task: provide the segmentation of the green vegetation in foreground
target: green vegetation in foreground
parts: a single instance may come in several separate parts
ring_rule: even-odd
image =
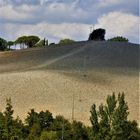
[[[129,121],[127,117],[128,117],[129,112],[128,111],[128,106],[126,102],[125,103],[125,98],[124,93],[120,94],[119,93],[117,99],[115,95],[114,92],[112,96],[108,95],[107,99],[106,100],[106,105],[101,104],[97,110],[95,104],[93,104],[90,110],[91,114],[90,119],[92,125],[89,127],[85,126],[84,124],[80,122],[74,121],[71,123],[66,119],[62,116],[57,116],[54,118],[51,113],[47,110],[45,111],[37,112],[33,109],[31,109],[26,118],[24,124],[18,117],[15,119],[13,118],[13,114],[14,112],[13,108],[11,104],[11,99],[7,99],[6,102],[6,108],[4,112],[0,112],[0,140],[139,140],[140,138],[140,130],[138,129],[137,122],[135,121]]]

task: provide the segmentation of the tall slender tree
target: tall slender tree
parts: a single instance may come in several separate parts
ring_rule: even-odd
[[[5,125],[4,129],[3,138],[6,138],[4,139],[8,140],[12,137],[12,133],[13,121],[13,112],[14,112],[13,108],[11,104],[11,98],[7,98],[9,99],[6,99],[6,109],[4,113],[5,121]]]

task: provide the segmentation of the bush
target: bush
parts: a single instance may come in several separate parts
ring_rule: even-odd
[[[116,41],[122,42],[126,42],[130,41],[126,38],[121,36],[116,36],[118,37],[114,37],[107,40],[110,41]]]
[[[55,131],[44,131],[41,133],[40,140],[58,140],[57,135]]]
[[[70,44],[74,43],[76,41],[69,39],[63,39],[59,41],[59,44],[63,45]]]

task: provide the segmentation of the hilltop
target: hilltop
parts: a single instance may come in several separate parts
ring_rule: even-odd
[[[139,45],[130,43],[120,42],[94,41],[83,42],[79,42],[69,45],[54,45],[49,47],[39,48],[34,48],[22,50],[7,52],[0,52],[0,109],[2,110],[5,103],[5,98],[11,97],[15,110],[15,115],[19,115],[23,119],[29,109],[34,108],[39,111],[43,109],[47,109],[57,115],[62,113],[66,118],[71,119],[72,103],[73,95],[74,93],[75,105],[75,119],[80,120],[84,122],[89,123],[89,114],[90,106],[94,103],[99,104],[105,101],[107,95],[113,93],[124,92],[130,109],[130,119],[135,119],[139,122]]]

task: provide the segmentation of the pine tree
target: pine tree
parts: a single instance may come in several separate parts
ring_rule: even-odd
[[[99,110],[98,115],[100,120],[99,127],[101,128],[99,128],[101,136],[100,135],[101,139],[105,140],[104,139],[109,133],[110,129],[109,118],[107,113],[105,109],[106,109],[104,105],[103,107],[102,103],[99,107]]]
[[[12,134],[13,120],[13,115],[12,117],[14,110],[11,108],[13,108],[11,104],[11,98],[7,99],[6,100],[6,109],[4,113],[5,121],[4,131],[3,135],[3,139],[9,140],[11,138]]]
[[[91,108],[91,115],[90,119],[92,124],[93,138],[93,140],[115,140],[138,140],[140,137],[140,133],[138,129],[137,123],[134,121],[128,121],[128,116],[129,112],[128,111],[128,106],[126,101],[125,103],[125,97],[124,93],[120,94],[119,92],[117,100],[116,98],[114,92],[112,96],[108,96],[106,101],[106,105],[102,105],[102,103],[99,107],[99,110],[96,111],[96,107],[94,103],[92,107]]]
[[[80,122],[73,121],[72,126],[72,140],[88,140],[89,139],[88,136],[87,130],[85,126]]]
[[[28,112],[28,116],[27,117],[25,120],[29,128],[30,129],[33,125],[34,124],[39,122],[38,117],[38,113],[33,110],[35,109],[31,109],[31,110],[32,111]]]
[[[128,138],[128,134],[129,136],[128,129],[129,129],[128,126],[128,122],[127,118],[129,113],[128,110],[128,106],[126,102],[125,101],[124,96],[125,98],[124,93],[120,94],[119,92],[118,99],[118,105],[115,111],[114,112],[112,120],[112,126],[111,130],[112,140],[122,140],[120,139],[127,140]]]
[[[3,113],[0,112],[0,140],[1,140],[3,135],[4,125],[5,118],[3,114]]]
[[[95,140],[99,140],[99,134],[100,136],[99,132],[99,128],[98,117],[96,109],[96,105],[94,104],[93,104],[90,111],[91,113],[91,115],[90,120],[92,124],[93,136]]]

